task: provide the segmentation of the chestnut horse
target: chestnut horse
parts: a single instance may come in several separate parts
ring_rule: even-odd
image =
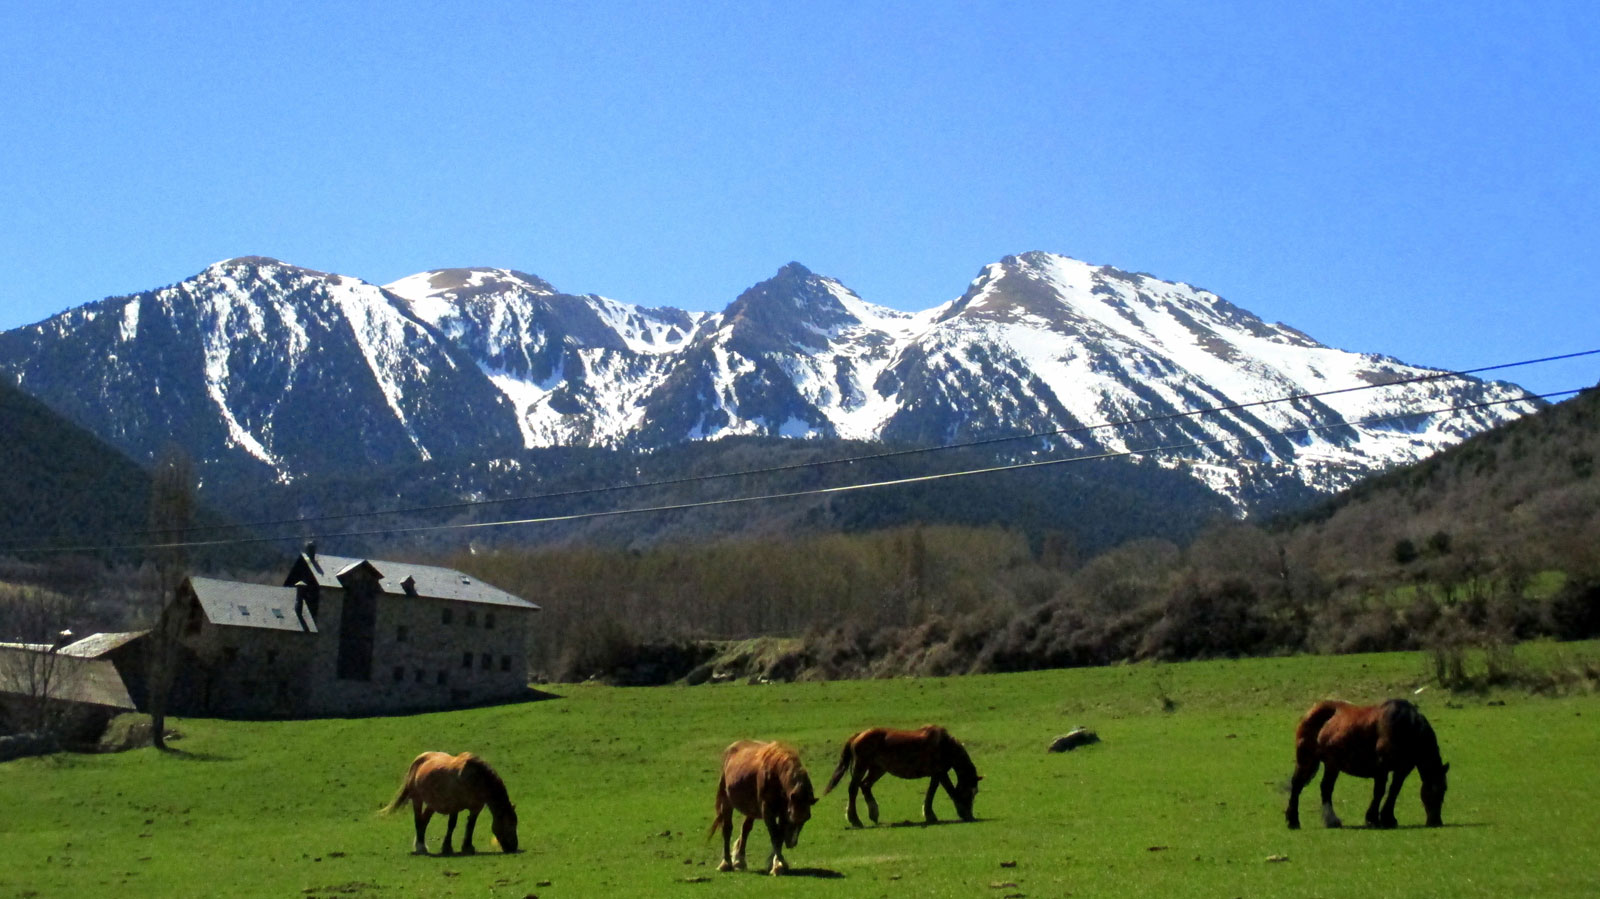
[[[742,740],[732,744],[722,753],[722,771],[717,788],[714,819],[707,837],[722,829],[724,841],[723,856],[718,871],[742,870],[746,868],[745,855],[746,844],[756,818],[760,817],[765,823],[772,845],[769,874],[778,876],[787,866],[782,856],[783,847],[795,849],[803,827],[810,817],[812,805],[817,802],[808,776],[795,750],[780,743]],[[735,849],[730,853],[729,845],[735,809],[746,816]]]
[[[856,733],[845,743],[839,763],[823,791],[825,795],[835,787],[847,771],[851,771],[846,817],[853,827],[863,826],[855,808],[858,789],[864,795],[870,817],[875,824],[879,822],[879,809],[871,788],[886,772],[907,779],[930,778],[923,805],[924,822],[938,822],[931,803],[941,783],[954,803],[959,816],[966,821],[974,820],[972,808],[980,776],[963,746],[942,727],[927,724],[919,730],[906,731],[875,728]],[[957,782],[952,786],[949,777],[950,769],[956,770]]]
[[[413,761],[395,798],[381,813],[394,813],[408,798],[413,806],[415,826],[414,854],[426,854],[425,833],[430,818],[436,812],[450,815],[441,851],[442,855],[453,855],[452,839],[459,812],[465,810],[469,813],[461,849],[465,855],[476,852],[472,842],[475,824],[482,809],[487,805],[492,815],[491,831],[505,853],[518,851],[517,816],[502,779],[486,762],[469,752],[454,756],[441,752],[424,752]]]
[[[1387,828],[1398,826],[1393,811],[1401,786],[1414,767],[1422,779],[1420,793],[1428,827],[1442,826],[1441,809],[1447,787],[1448,764],[1442,763],[1435,732],[1414,704],[1400,699],[1391,699],[1378,706],[1359,707],[1340,701],[1318,702],[1302,718],[1296,732],[1296,766],[1292,777],[1290,799],[1285,813],[1289,829],[1299,828],[1298,801],[1302,789],[1314,776],[1320,763],[1326,766],[1321,785],[1323,823],[1329,828],[1342,826],[1334,811],[1332,801],[1335,782],[1341,772],[1374,780],[1373,797],[1364,817],[1369,826]],[[1387,796],[1380,806],[1386,779],[1392,774]]]

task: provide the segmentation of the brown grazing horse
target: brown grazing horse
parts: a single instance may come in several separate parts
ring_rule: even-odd
[[[812,805],[817,802],[808,776],[795,750],[780,743],[742,740],[730,745],[722,754],[722,771],[717,788],[714,819],[707,837],[722,829],[724,841],[723,856],[718,871],[742,870],[746,868],[745,855],[746,844],[756,818],[760,817],[766,825],[772,846],[769,874],[778,876],[787,866],[782,856],[783,847],[795,849],[803,827],[810,817]],[[731,853],[729,846],[735,809],[746,816],[736,846]]]
[[[381,813],[394,813],[408,798],[413,806],[415,826],[414,854],[426,854],[425,833],[430,818],[436,812],[450,815],[441,851],[442,855],[453,855],[452,840],[459,812],[465,810],[469,812],[461,850],[465,855],[476,852],[472,842],[475,824],[482,809],[487,805],[492,815],[491,831],[505,853],[518,851],[517,816],[502,779],[486,762],[469,752],[454,756],[441,752],[424,752],[413,761],[395,798]]]
[[[1289,829],[1299,828],[1298,801],[1302,789],[1314,776],[1320,763],[1327,766],[1321,784],[1323,823],[1328,827],[1340,827],[1342,822],[1334,812],[1332,801],[1335,782],[1341,772],[1374,780],[1373,797],[1364,817],[1369,826],[1387,828],[1398,826],[1393,812],[1401,785],[1414,767],[1422,779],[1420,794],[1428,826],[1442,826],[1441,809],[1447,787],[1448,764],[1442,763],[1435,733],[1416,706],[1405,700],[1391,699],[1378,706],[1358,707],[1338,700],[1318,703],[1303,716],[1296,731],[1296,766],[1292,778],[1290,799],[1285,813]],[[1385,789],[1385,780],[1392,774],[1387,797],[1380,805]]]
[[[845,743],[840,760],[824,790],[824,796],[835,787],[847,771],[852,771],[846,817],[853,827],[863,826],[855,808],[858,789],[864,795],[870,817],[875,824],[879,822],[879,809],[871,788],[886,772],[906,779],[930,778],[923,805],[924,822],[938,822],[931,803],[941,783],[954,803],[959,816],[966,821],[974,820],[972,808],[981,778],[963,746],[941,726],[926,725],[919,730],[906,731],[875,728],[856,733]],[[951,769],[956,770],[957,782],[953,787],[948,776]]]

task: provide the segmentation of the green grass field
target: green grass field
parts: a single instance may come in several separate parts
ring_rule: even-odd
[[[1363,701],[1408,694],[1423,679],[1424,661],[1415,653],[1132,666],[944,679],[630,689],[569,685],[549,701],[415,717],[276,723],[182,720],[182,752],[53,757],[0,764],[0,896],[736,896],[1350,896],[1600,896],[1600,697],[1549,698],[1520,694],[1456,697],[1431,689],[1414,698],[1433,722],[1452,770],[1442,829],[1424,829],[1413,777],[1401,797],[1397,831],[1324,830],[1317,819],[1315,785],[1304,799],[1305,831],[1289,832],[1282,819],[1294,724],[1304,708],[1325,695]],[[886,827],[846,828],[841,790],[824,799],[789,860],[802,876],[715,872],[721,841],[707,842],[718,753],[736,737],[779,738],[798,746],[820,791],[845,737],[866,725],[944,723],[965,742],[984,776],[975,823],[887,827],[919,816],[921,785],[887,778],[877,789]],[[499,854],[480,821],[477,857],[412,856],[410,813],[379,817],[412,757],[426,749],[478,751],[503,774],[519,807],[523,853]],[[1079,723],[1097,729],[1105,742],[1059,756],[1043,751],[1050,738]],[[1346,821],[1360,822],[1371,781],[1344,778],[1337,803]],[[756,826],[752,860],[764,858],[762,827]],[[437,818],[428,836],[436,849],[444,824]],[[942,793],[935,809],[955,817]]]

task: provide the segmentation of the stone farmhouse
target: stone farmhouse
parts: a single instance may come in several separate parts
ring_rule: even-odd
[[[528,697],[526,644],[532,617],[539,606],[452,569],[408,563],[318,554],[309,543],[278,587],[190,576],[179,588],[168,613],[168,630],[178,641],[177,676],[168,709],[175,714],[256,717],[368,715],[459,707]]]

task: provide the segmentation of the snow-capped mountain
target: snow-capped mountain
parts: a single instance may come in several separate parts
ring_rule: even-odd
[[[1234,499],[1262,478],[1287,478],[1325,491],[1342,487],[1373,471],[1417,459],[1540,405],[1514,385],[1458,379],[1366,390],[1190,417],[1160,416],[1397,380],[1427,372],[1386,357],[1333,350],[1282,324],[1270,324],[1202,289],[1044,253],[1030,253],[987,265],[959,298],[915,314],[874,306],[838,282],[792,262],[715,314],[640,307],[593,295],[566,295],[536,276],[503,269],[442,269],[381,286],[255,257],[227,260],[175,286],[91,304],[0,336],[0,367],[32,394],[141,459],[174,440],[204,462],[286,478],[365,465],[457,457],[487,460],[526,447],[577,445],[645,448],[738,435],[845,438],[931,444],[1010,434],[1070,431],[1015,451],[1101,452],[1203,442],[1212,444],[1155,456]],[[1439,407],[1505,399],[1520,401],[1473,411],[1425,414]],[[1362,425],[1365,419],[1408,413],[1404,421]],[[1161,419],[1124,427],[1092,427],[1132,419]]]
[[[540,278],[511,270],[478,268],[437,270],[414,275],[389,284],[385,289],[403,299],[412,314],[437,328],[472,357],[483,374],[511,402],[526,446],[613,444],[638,425],[642,399],[664,379],[673,360],[705,315],[667,308],[649,310],[593,295],[577,296],[560,293]]]
[[[398,298],[369,283],[254,256],[222,261],[178,285],[86,305],[39,323],[0,334],[0,358],[19,386],[135,458],[149,460],[174,443],[209,469],[280,479],[321,470],[513,450],[522,444],[510,402],[481,375],[474,359],[437,329],[412,315]]]

